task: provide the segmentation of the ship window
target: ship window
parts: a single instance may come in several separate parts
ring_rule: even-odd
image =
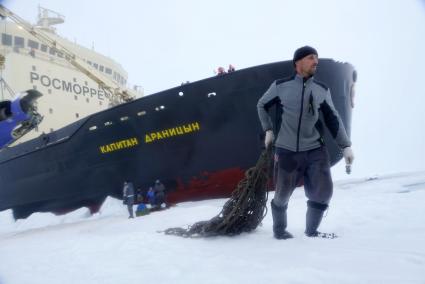
[[[112,74],[112,69],[108,68],[106,68],[105,71],[106,74]]]
[[[52,92],[52,90],[50,89],[48,89],[48,94],[51,94]]]
[[[146,111],[141,111],[137,113],[138,116],[142,116],[146,114]]]
[[[127,116],[123,117],[120,118],[121,121],[125,121],[129,119],[129,117]]]
[[[53,109],[51,108],[49,108],[49,113],[52,114],[53,113]]]
[[[86,102],[89,103],[89,98],[86,98]]]
[[[3,45],[12,46],[12,36],[8,34],[2,33],[2,43]]]
[[[32,71],[36,71],[36,66],[34,64],[32,67]]]
[[[98,69],[98,64],[97,63],[93,63],[93,67],[96,69]]]
[[[97,126],[93,126],[89,127],[89,130],[92,131],[97,129]]]
[[[99,105],[102,105],[102,101],[99,101]]]
[[[27,45],[28,43],[28,47],[36,49],[39,49],[39,43],[35,41],[29,39]]]
[[[46,46],[48,45],[41,44],[40,49],[41,51],[46,52],[47,52],[48,47]]]
[[[14,41],[14,45],[18,47],[23,47],[25,46],[24,42],[25,42],[23,37],[15,36]]]
[[[92,62],[88,60],[87,59],[87,63],[90,65],[92,65]]]
[[[108,121],[104,123],[105,126],[109,126],[113,124],[111,121]]]
[[[75,94],[74,96],[74,99],[77,100],[78,100],[78,98]]]
[[[55,55],[56,52],[56,48],[50,48],[49,50],[49,54],[54,55]]]
[[[103,72],[104,70],[104,66],[100,65],[99,66],[99,71]]]
[[[77,113],[75,114],[76,118],[79,118],[79,113]]]
[[[33,85],[33,89],[36,90],[37,90],[37,86],[35,85]]]
[[[53,132],[54,131],[53,128],[50,128],[50,132]]]
[[[63,58],[63,53],[61,52],[57,52],[57,56],[60,58]]]

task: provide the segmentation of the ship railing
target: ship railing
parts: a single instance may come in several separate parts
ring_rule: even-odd
[[[36,50],[32,53],[32,51],[30,48],[22,47],[16,47],[16,46],[12,48],[8,48],[11,49],[16,53],[24,55],[30,57],[41,59],[59,65],[63,67],[68,67],[72,66],[66,60],[56,56],[57,55],[52,55]]]
[[[143,97],[144,95],[144,88],[140,85],[133,85],[127,84],[127,89],[132,89],[137,96],[138,97]]]
[[[50,62],[60,66],[70,68],[75,68],[70,64],[69,64],[65,58],[58,57],[58,55],[53,55],[43,52],[39,50],[34,50],[34,53],[31,54],[31,48],[21,47],[16,46],[12,47],[5,47],[2,49],[5,54],[12,52],[26,56],[35,58]],[[75,70],[77,70],[76,67]]]

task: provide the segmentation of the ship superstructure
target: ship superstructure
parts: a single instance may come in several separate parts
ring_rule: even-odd
[[[11,100],[14,92],[31,89],[35,89],[42,93],[43,97],[38,100],[38,112],[43,115],[43,120],[38,127],[28,133],[17,142],[21,143],[38,136],[43,133],[50,133],[66,125],[110,106],[111,91],[106,88],[99,87],[99,83],[70,63],[69,54],[73,54],[83,68],[86,68],[100,77],[109,80],[122,89],[127,89],[127,73],[120,64],[108,57],[70,41],[58,35],[53,26],[65,22],[65,17],[51,10],[40,7],[37,24],[31,27],[35,33],[45,36],[50,41],[44,41],[29,33],[27,29],[22,25],[4,20],[0,21],[0,31],[1,35],[0,48],[0,53],[6,59],[0,74],[3,81],[10,87],[11,91],[8,91],[5,84],[1,84],[0,95],[0,100]],[[142,90],[137,90],[137,96],[143,96]]]

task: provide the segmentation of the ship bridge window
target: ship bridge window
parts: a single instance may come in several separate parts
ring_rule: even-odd
[[[100,65],[99,66],[99,71],[103,72],[104,70],[104,66]]]
[[[97,63],[93,63],[93,67],[96,69],[98,69],[98,64]]]
[[[62,52],[57,52],[57,56],[60,58],[63,58],[64,57]]]
[[[12,46],[12,36],[8,34],[2,33],[2,44],[8,46]]]
[[[92,63],[92,62],[88,60],[87,59],[87,62],[91,67]]]
[[[39,49],[39,43],[35,41],[29,39],[27,44],[28,46],[28,47],[36,49]]]
[[[24,42],[25,44],[25,41],[23,37],[15,36],[14,41],[14,45],[17,47],[21,47],[23,48],[25,46]]]
[[[47,45],[41,44],[40,49],[41,51],[46,52],[47,52],[48,48]]]
[[[56,54],[56,48],[52,47],[54,48],[50,48],[49,50],[49,54],[54,55]]]
[[[112,69],[108,68],[106,68],[105,71],[106,74],[112,74]]]

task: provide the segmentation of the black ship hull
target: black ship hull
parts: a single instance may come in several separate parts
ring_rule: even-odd
[[[121,198],[123,181],[128,180],[145,191],[158,178],[166,185],[168,202],[175,202],[228,196],[242,177],[245,170],[255,164],[263,144],[263,134],[257,115],[256,102],[274,80],[291,75],[294,71],[291,60],[249,68],[184,85],[132,101],[92,115],[56,131],[24,143],[0,151],[0,210],[12,208],[15,218],[24,218],[35,212],[64,212],[84,206],[96,210],[108,196]],[[322,59],[315,78],[330,86],[335,106],[340,114],[349,135],[351,122],[351,88],[353,84],[353,67],[346,63],[338,63],[329,59]],[[333,165],[342,158],[342,154],[327,132],[325,138]]]

